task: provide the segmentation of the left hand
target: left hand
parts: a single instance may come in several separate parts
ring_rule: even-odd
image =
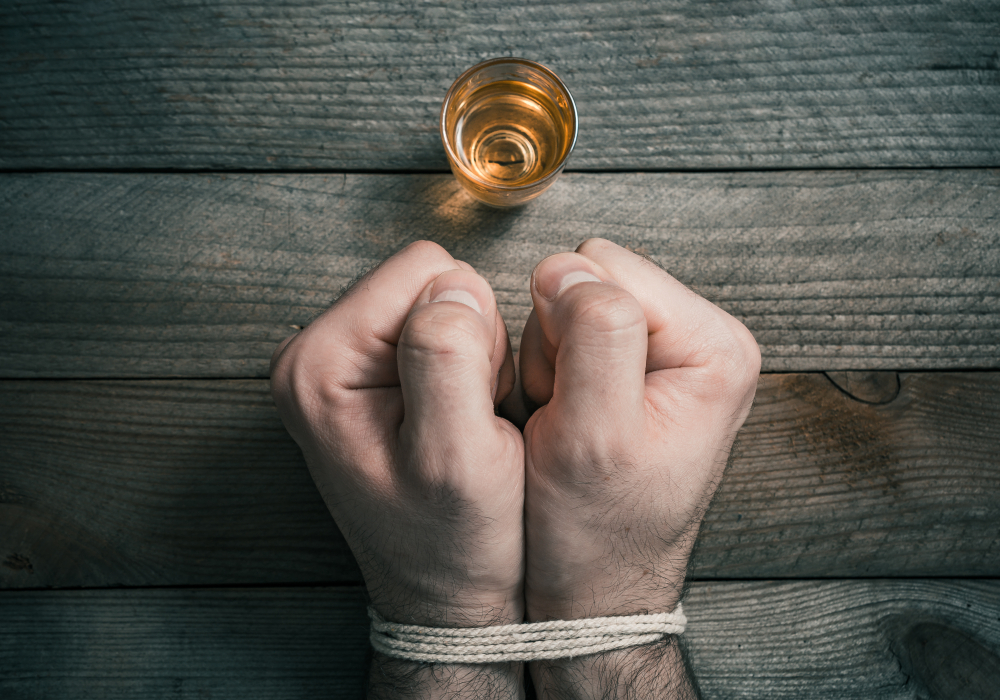
[[[272,360],[272,392],[284,423],[302,450],[323,498],[358,561],[375,608],[389,621],[451,627],[520,622],[523,617],[524,536],[523,529],[524,452],[520,431],[493,411],[514,385],[513,361],[506,331],[488,282],[436,244],[420,242],[410,245],[364,277],[317,320],[278,347]]]

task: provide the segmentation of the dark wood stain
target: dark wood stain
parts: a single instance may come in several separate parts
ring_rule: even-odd
[[[986,646],[984,640],[940,622],[919,622],[907,628],[893,644],[893,650],[918,695],[934,700],[1000,700],[1000,655]]]

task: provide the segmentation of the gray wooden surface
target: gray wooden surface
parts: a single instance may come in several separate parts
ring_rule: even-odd
[[[749,325],[763,349],[766,376],[695,552],[688,598],[690,657],[707,698],[1000,699],[1000,97],[1000,1],[830,3],[825,0],[594,2],[340,0],[206,3],[99,0],[71,3],[7,0],[0,4],[0,577],[0,698],[250,698],[359,697],[367,649],[359,574],[268,397],[267,360],[276,342],[328,306],[348,279],[414,239],[429,237],[475,265],[493,284],[516,346],[529,306],[527,275],[542,257],[600,235],[645,254]],[[548,63],[567,80],[581,111],[581,137],[566,174],[547,195],[519,211],[495,211],[470,203],[448,174],[435,127],[441,96],[461,69],[495,55],[521,55]]]
[[[278,420],[264,380],[192,381],[0,382],[0,588],[142,586],[362,582],[356,565],[320,499],[298,451]],[[892,390],[880,398],[854,399],[822,374],[765,375],[760,381],[755,408],[741,433],[734,460],[704,524],[691,567],[692,577],[703,579],[910,576],[1000,576],[1000,454],[1000,373],[887,373],[874,378],[851,374],[851,390],[862,396],[866,386],[887,384]]]
[[[493,285],[516,347],[531,304],[527,282],[532,266],[548,254],[571,249],[588,237],[602,236],[651,256],[674,275],[745,322],[761,344],[765,370],[1000,368],[1000,170],[683,174],[573,174],[564,176],[546,196],[517,211],[493,210],[472,202],[449,175],[251,175],[49,174],[0,176],[0,375],[11,377],[265,377],[272,348],[296,326],[305,324],[327,307],[350,278],[414,239],[430,238],[477,267]]]
[[[172,589],[4,593],[9,604],[0,609],[0,668],[13,670],[0,675],[0,694],[7,699],[92,697],[115,698],[157,697],[258,699],[359,698],[367,647],[367,629],[362,592],[353,586],[336,588]],[[707,698],[822,698],[826,699],[997,698],[994,682],[1000,667],[1000,587],[996,581],[886,580],[693,583],[684,602],[690,625],[684,636],[694,670]]]
[[[571,169],[649,169],[1000,166],[1000,4],[996,0],[836,3],[819,0],[707,3],[695,0],[551,2],[529,0],[368,2],[364,3],[242,0],[224,3],[166,3],[149,0],[92,0],[84,4],[7,0],[0,7],[0,168],[387,169],[446,169],[435,126],[441,100],[451,81],[466,67],[491,56],[521,55],[548,64],[565,78],[580,107],[580,136]]]

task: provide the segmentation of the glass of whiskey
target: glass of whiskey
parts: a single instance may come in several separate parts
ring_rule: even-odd
[[[441,136],[452,172],[465,189],[475,198],[489,205],[503,207],[519,205],[539,195],[556,180],[576,142],[578,123],[577,109],[570,92],[554,72],[538,63],[521,58],[496,58],[476,65],[464,72],[450,87],[443,102],[440,121]]]

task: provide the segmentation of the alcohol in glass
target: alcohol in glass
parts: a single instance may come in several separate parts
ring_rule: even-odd
[[[577,114],[571,95],[556,75],[540,64],[522,59],[495,59],[471,68],[452,85],[442,107],[441,126],[442,137],[452,170],[458,179],[475,198],[495,206],[508,206],[520,204],[538,195],[555,181],[574,145],[577,131]]]

